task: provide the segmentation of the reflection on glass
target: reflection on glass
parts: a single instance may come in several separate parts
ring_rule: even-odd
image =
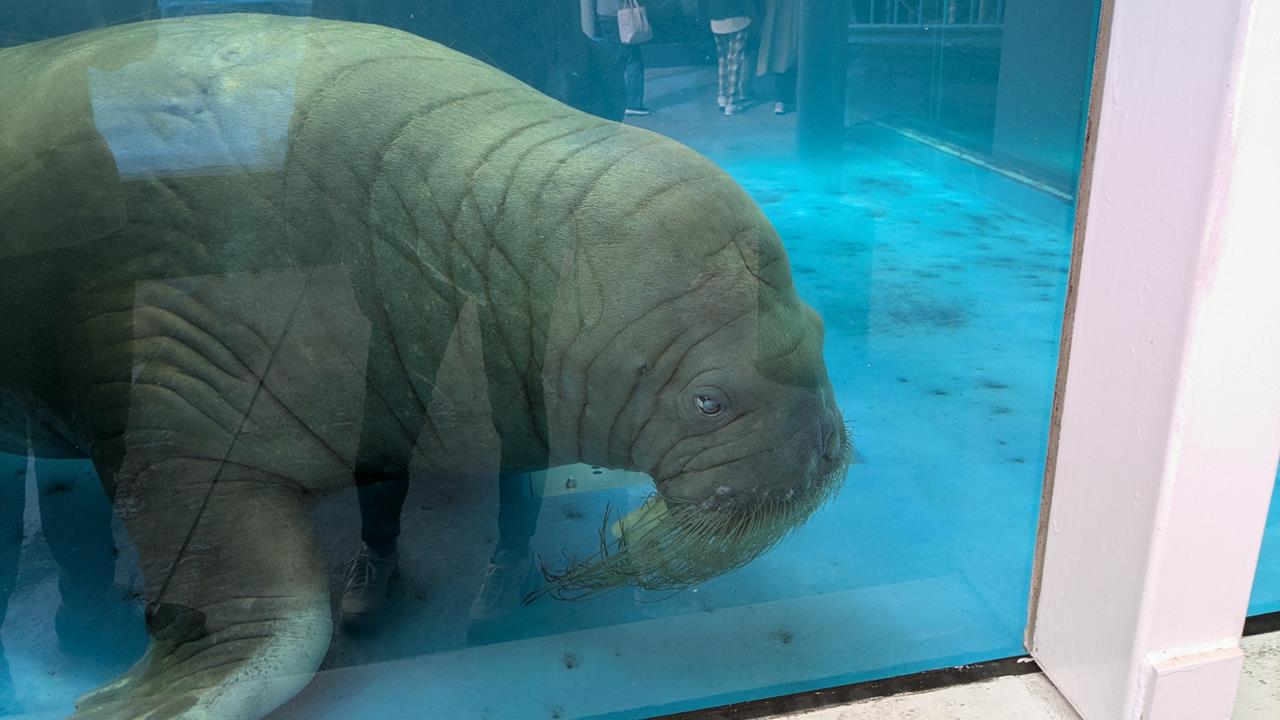
[[[1250,616],[1280,611],[1280,470],[1277,470],[1276,489],[1273,492],[1252,592],[1248,612]]]
[[[642,717],[1019,653],[1069,253],[1070,196],[1078,162],[1093,15],[1067,2],[644,2],[654,41],[627,43],[626,3],[290,2],[68,0],[0,22],[0,135],[0,447],[0,711],[87,718],[409,716]],[[1022,58],[1047,29],[1026,17],[1075,17],[1058,52]]]

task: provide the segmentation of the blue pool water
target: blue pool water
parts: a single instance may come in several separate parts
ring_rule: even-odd
[[[1278,469],[1275,486],[1268,515],[1248,612],[1250,616],[1276,612],[1280,612],[1280,469]]]
[[[1023,653],[1022,639],[1069,257],[1067,210],[1051,197],[1006,203],[986,191],[1006,181],[917,145],[906,153],[902,139],[881,128],[860,130],[841,156],[804,160],[769,135],[721,133],[703,143],[672,120],[665,130],[706,152],[744,185],[776,226],[787,247],[800,293],[825,317],[827,366],[861,456],[841,494],[781,546],[741,570],[678,594],[622,591],[572,603],[543,598],[501,621],[478,627],[467,614],[494,539],[490,511],[468,525],[449,509],[496,502],[496,490],[463,483],[411,490],[402,541],[404,574],[381,631],[366,636],[337,634],[323,671],[302,694],[271,717],[637,718]],[[139,583],[126,538],[118,531],[117,594],[99,604],[101,618],[73,649],[59,648],[53,614],[59,603],[57,570],[41,532],[38,477],[27,475],[8,484],[27,487],[22,537],[0,538],[20,569],[0,636],[26,718],[68,713],[75,697],[126,669],[145,643],[142,622],[126,591]],[[546,558],[593,548],[605,508],[636,506],[651,490],[643,478],[575,467],[535,476],[533,491],[544,499],[533,549]],[[354,492],[322,499],[315,512],[336,583],[358,535]],[[35,472],[79,478],[67,498],[105,503],[81,464],[40,465]],[[45,521],[74,522],[80,510],[44,510]],[[26,461],[10,457],[6,483]]]

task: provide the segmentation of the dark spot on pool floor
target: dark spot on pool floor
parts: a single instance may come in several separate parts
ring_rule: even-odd
[[[933,389],[929,391],[931,395],[940,396],[949,396],[950,392],[946,390],[940,389]]]
[[[1001,405],[991,406],[990,411],[992,415],[1007,415],[1013,413],[1013,409],[1006,406]]]
[[[48,485],[44,490],[44,494],[47,496],[52,496],[68,494],[73,490],[73,484],[66,482],[55,482]]]
[[[572,520],[579,520],[585,518],[585,513],[579,506],[572,504],[566,504],[563,508],[562,512],[565,517]]]
[[[902,383],[908,383],[909,381],[906,377],[902,377],[900,376],[896,378],[897,382]]]
[[[565,652],[562,657],[562,662],[565,668],[570,670],[577,669],[581,664],[581,659],[579,655],[571,652]]]
[[[999,381],[987,379],[989,380],[982,380],[980,383],[981,386],[988,389],[1002,390],[1010,387],[1006,383]]]
[[[789,645],[793,640],[793,636],[791,632],[784,629],[776,630],[769,634],[769,638],[784,645]]]

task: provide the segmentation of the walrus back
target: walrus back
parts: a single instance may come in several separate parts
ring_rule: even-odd
[[[0,299],[14,311],[0,322],[6,337],[23,338],[0,358],[1,381],[38,394],[57,415],[80,416],[78,404],[95,384],[129,385],[129,353],[100,354],[101,338],[127,338],[136,287],[183,278],[224,278],[246,273],[298,274],[310,268],[339,267],[353,279],[355,295],[376,336],[396,337],[403,347],[422,347],[421,356],[400,358],[432,378],[459,316],[475,304],[489,373],[495,396],[509,397],[525,425],[541,412],[536,374],[567,258],[579,269],[619,265],[603,257],[632,255],[640,234],[661,236],[672,256],[698,256],[704,238],[685,235],[689,212],[672,213],[670,233],[647,230],[674,187],[695,200],[694,183],[704,187],[707,201],[682,201],[691,208],[762,221],[741,192],[705,159],[665,138],[583,114],[468,56],[413,35],[378,26],[266,15],[215,15],[127,24],[0,51],[0,126]],[[621,294],[638,299],[653,286],[645,274],[611,279]]]
[[[473,161],[526,129],[573,121],[572,131],[608,126],[557,102],[483,63],[413,35],[377,26],[265,15],[216,15],[128,24],[0,51],[0,197],[0,332],[11,342],[0,356],[0,387],[10,388],[5,403],[41,406],[40,417],[82,417],[83,400],[95,385],[128,385],[130,353],[109,352],[110,343],[128,339],[136,288],[180,279],[339,266],[358,279],[357,295],[372,321],[385,323],[404,307],[391,307],[378,288],[376,245],[409,239],[418,246],[399,247],[455,274],[423,291],[439,318],[425,346],[442,350],[452,329],[448,319],[484,292],[487,279],[467,263],[493,249],[494,237],[461,210],[486,182]],[[389,278],[400,287],[413,287],[423,267],[413,266],[414,278]],[[414,211],[437,215],[439,222],[405,215]],[[119,433],[120,427],[100,427],[87,435]],[[497,204],[499,194],[488,191],[481,202]],[[502,251],[522,265],[518,247]]]

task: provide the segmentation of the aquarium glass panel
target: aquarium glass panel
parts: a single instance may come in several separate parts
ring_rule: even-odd
[[[1098,9],[1097,0],[533,0],[49,0],[0,6],[0,716],[96,718],[646,718],[1021,654],[1063,316]]]
[[[1280,612],[1280,469],[1277,470],[1276,489],[1273,491],[1248,612],[1250,616]]]

